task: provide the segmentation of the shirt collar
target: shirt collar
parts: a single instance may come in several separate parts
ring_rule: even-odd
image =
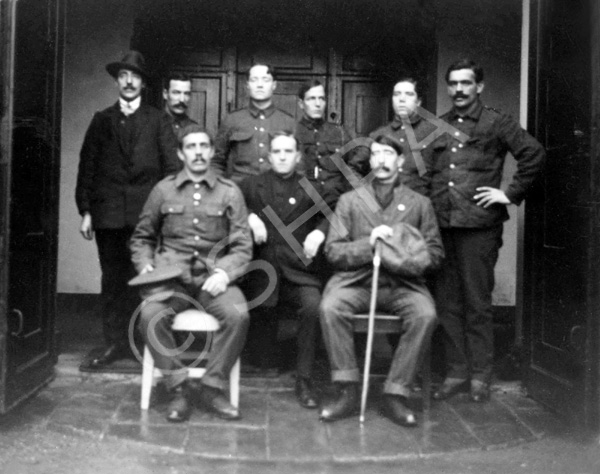
[[[273,103],[271,103],[268,107],[264,109],[260,109],[256,107],[252,101],[250,101],[249,106],[249,110],[252,116],[256,118],[257,117],[262,113],[267,117],[269,117],[274,112],[275,108]]]
[[[451,118],[454,119],[461,117],[462,118],[469,118],[474,121],[478,121],[483,109],[483,106],[480,100],[478,98],[464,114],[460,115],[454,107],[451,113],[452,114]]]
[[[137,98],[131,101],[127,101],[120,97],[119,98],[119,104],[121,108],[128,108],[134,112],[137,111],[141,104],[141,96],[138,96]]]
[[[178,189],[188,182],[201,183],[205,183],[208,187],[212,189],[215,185],[217,180],[217,176],[211,168],[209,168],[202,178],[198,181],[192,180],[185,170],[184,168],[178,173],[175,180],[175,184]]]

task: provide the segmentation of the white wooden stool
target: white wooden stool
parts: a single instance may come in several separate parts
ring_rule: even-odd
[[[217,319],[210,314],[194,309],[188,309],[176,315],[173,320],[172,331],[201,332],[216,332],[219,328],[219,323]],[[160,370],[154,367],[154,360],[146,344],[144,348],[141,393],[141,409],[146,411],[149,407],[152,387],[156,384],[156,379],[162,376]],[[240,375],[240,359],[238,358],[232,368],[229,379],[230,403],[237,408],[239,403]],[[187,369],[189,378],[201,378],[207,370],[203,367],[189,367]]]

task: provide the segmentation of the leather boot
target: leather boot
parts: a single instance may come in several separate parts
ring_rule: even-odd
[[[322,421],[335,421],[352,416],[358,413],[359,409],[359,392],[358,383],[338,383],[338,394],[334,399],[329,401],[322,406],[319,415],[319,419]]]

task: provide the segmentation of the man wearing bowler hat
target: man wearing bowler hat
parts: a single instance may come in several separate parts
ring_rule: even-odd
[[[370,148],[371,154],[370,163],[375,175],[373,183],[361,190],[354,190],[341,196],[335,211],[337,222],[332,223],[326,240],[325,253],[336,272],[326,285],[321,303],[321,324],[332,371],[332,378],[337,387],[337,396],[322,405],[319,416],[322,421],[335,421],[357,413],[359,398],[359,372],[354,351],[352,319],[354,315],[368,311],[371,289],[373,249],[379,240],[382,246],[382,267],[378,281],[377,310],[402,316],[403,332],[384,386],[385,413],[392,421],[405,426],[416,426],[416,420],[407,403],[414,377],[436,323],[435,305],[424,281],[425,273],[438,266],[444,254],[436,218],[430,200],[401,183],[399,171],[404,159],[403,147],[391,137],[382,135],[376,137]]]
[[[138,303],[138,296],[126,284],[135,273],[131,261],[128,245],[130,237],[144,203],[152,187],[162,178],[179,170],[180,166],[176,151],[177,142],[170,125],[161,111],[143,103],[141,96],[148,74],[142,54],[136,51],[129,51],[122,60],[108,64],[105,68],[114,79],[119,93],[118,102],[95,114],[85,136],[81,151],[76,190],[76,203],[82,219],[80,229],[82,236],[88,240],[96,239],[102,276],[101,285],[101,307],[106,348],[88,363],[91,369],[101,369],[130,354],[128,343],[128,323]]]

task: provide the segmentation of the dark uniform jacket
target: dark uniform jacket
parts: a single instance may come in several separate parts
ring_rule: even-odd
[[[141,209],[153,186],[165,176],[178,171],[181,167],[181,163],[177,156],[177,142],[170,125],[164,118],[163,112],[142,103],[137,111],[128,118],[136,121],[136,135],[132,143],[126,143],[119,132],[120,122],[123,118],[118,101],[116,104],[95,114],[87,131],[80,154],[80,160],[76,190],[76,202],[80,215],[90,211],[93,225],[95,229],[133,227],[137,223]]]
[[[477,187],[485,186],[500,188],[504,163],[507,152],[511,152],[517,161],[517,170],[505,193],[511,202],[518,205],[525,197],[527,191],[541,172],[545,159],[545,152],[541,144],[530,135],[513,119],[508,115],[483,106],[479,101],[467,117],[460,117],[454,109],[441,117],[445,121],[470,137],[464,144],[454,135],[444,134],[431,145],[431,198],[441,227],[485,228],[497,225],[508,219],[508,213],[505,205],[495,204],[487,208],[477,206],[474,197]]]
[[[343,160],[356,175],[360,176],[364,167],[368,165],[368,155],[357,153],[358,149],[343,151],[344,146],[353,140],[354,136],[343,126],[322,120],[313,120],[303,117],[297,125],[295,134],[302,154],[302,160],[299,171],[307,177],[315,187],[332,200],[330,204],[333,210],[339,196],[352,188],[340,169],[332,160],[332,155],[344,152],[342,156]]]
[[[179,134],[182,129],[189,125],[193,124],[197,124],[197,122],[189,117],[187,114],[177,115],[173,115],[164,110],[165,118],[171,125],[173,131],[176,137],[179,138]]]
[[[315,203],[300,184],[301,175],[297,173],[286,179],[282,179],[271,170],[263,174],[247,178],[240,185],[250,213],[255,213],[264,223],[267,230],[267,242],[255,247],[254,260],[263,260],[272,265],[277,274],[274,288],[267,300],[261,305],[269,307],[277,305],[280,281],[282,278],[296,285],[321,287],[322,284],[318,273],[319,269],[318,255],[307,266],[295,251],[303,253],[303,243],[307,235],[315,229],[320,229],[326,236],[328,221],[319,210],[304,223],[292,230],[282,230],[291,225],[307,211],[315,207]],[[270,280],[264,271],[255,271],[246,283],[247,297],[250,301],[266,292]],[[281,222],[273,221],[265,212],[269,205]],[[278,180],[284,186],[275,186]],[[280,190],[281,194],[277,194],[276,189]]]
[[[381,225],[393,226],[399,223],[409,224],[416,228],[422,235],[429,251],[432,269],[438,268],[445,254],[435,214],[429,199],[413,191],[405,185],[401,184],[393,189],[394,195],[390,204],[383,210],[375,199],[375,192],[372,185],[365,186],[365,190],[374,199],[367,201],[357,189],[342,195],[336,208],[335,215],[341,226],[330,226],[325,245],[325,253],[336,272],[326,285],[324,295],[344,287],[353,286],[369,287],[371,281],[373,266],[373,250],[369,241],[372,230]],[[381,269],[380,281],[390,280],[429,295],[425,282],[422,278],[409,279],[386,273],[385,269]]]
[[[226,117],[221,125],[215,140],[215,155],[212,161],[212,166],[219,174],[223,174],[237,183],[241,182],[245,177],[259,174],[269,169],[270,165],[267,158],[268,154],[270,138],[269,134],[279,131],[293,132],[295,128],[295,119],[285,112],[276,108],[272,105],[265,109],[258,109],[251,103],[248,107],[233,112]]]
[[[169,176],[158,183],[151,192],[145,205],[131,239],[132,259],[138,273],[149,263],[156,268],[175,265],[182,269],[182,282],[200,287],[208,277],[218,268],[226,272],[231,282],[243,274],[252,257],[252,240],[247,221],[247,210],[239,188],[231,181],[209,171],[201,182],[195,184],[183,170],[176,175]]]
[[[411,122],[411,124],[414,135],[411,140],[407,137],[408,127],[404,125],[401,119],[396,118],[388,124],[373,131],[369,136],[374,140],[377,136],[384,135],[393,138],[401,143],[405,150],[404,156],[405,160],[402,166],[400,177],[401,182],[413,190],[426,196],[428,192],[428,177],[427,173],[421,175],[415,160],[421,160],[426,171],[427,166],[423,157],[423,150],[427,147],[423,141],[436,130],[437,126],[423,119],[417,115]]]

